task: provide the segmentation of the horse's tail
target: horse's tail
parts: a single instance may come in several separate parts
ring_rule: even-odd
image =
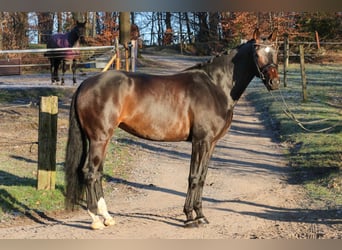
[[[75,209],[75,205],[78,205],[83,196],[85,183],[84,175],[82,169],[84,165],[86,160],[87,154],[88,141],[80,125],[76,108],[76,102],[78,91],[76,91],[72,99],[70,108],[69,123],[69,131],[67,145],[66,149],[65,168],[65,178],[66,186],[65,201],[66,209],[71,210]]]

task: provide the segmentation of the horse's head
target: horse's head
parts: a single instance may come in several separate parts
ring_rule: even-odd
[[[76,21],[76,25],[74,29],[75,31],[78,36],[79,40],[81,44],[85,44],[86,43],[85,39],[86,27],[86,22],[87,21],[83,22]]]
[[[268,90],[274,90],[279,88],[280,82],[278,73],[277,56],[277,49],[273,46],[276,39],[277,33],[277,29],[267,38],[261,38],[260,33],[258,29],[254,30],[253,38],[255,42],[254,45],[255,52],[254,55],[256,67],[258,72],[257,76],[260,77]]]

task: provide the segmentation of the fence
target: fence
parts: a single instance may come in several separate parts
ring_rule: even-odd
[[[46,57],[44,57],[44,53],[48,51],[67,51],[72,48],[57,48],[55,49],[35,49],[13,50],[0,50],[0,56],[3,60],[0,60],[0,75],[13,74],[21,74],[23,68],[42,67],[46,67],[50,66]],[[114,52],[114,46],[91,46],[87,47],[76,47],[71,49],[75,51],[80,51],[80,61],[78,64],[83,66],[87,68],[92,66],[95,67],[101,67],[103,61],[107,62],[111,57]]]
[[[301,72],[302,86],[302,91],[303,101],[307,101],[307,84],[305,68],[305,58],[308,58],[309,56],[314,57],[320,56],[322,54],[323,50],[322,46],[342,46],[342,42],[320,42],[318,34],[316,31],[316,42],[305,42],[289,41],[287,34],[284,35],[283,50],[283,77],[284,87],[287,87],[287,76],[290,56],[293,57],[299,57],[300,68]],[[315,48],[311,49],[311,53],[305,52],[304,45],[309,46],[315,46]],[[298,48],[298,53],[290,52],[293,51],[293,47]]]
[[[126,72],[130,70],[135,71],[135,67],[138,47],[137,41],[132,40],[131,43],[126,46],[119,45],[117,40],[115,46],[97,46],[83,47],[67,48],[45,49],[36,49],[14,50],[0,50],[0,57],[4,57],[8,59],[0,59],[0,75],[8,75],[21,74],[23,67],[46,67],[51,65],[47,63],[47,59],[43,56],[45,52],[52,51],[68,51],[71,49],[75,51],[80,51],[80,62],[77,64],[87,68],[95,67],[96,68],[109,68],[113,63],[116,58],[116,69],[121,69],[125,64]],[[31,56],[25,60],[15,57],[20,54],[27,54]],[[33,54],[38,54],[38,56],[32,57]],[[120,55],[124,52],[124,56]],[[34,63],[35,61],[39,63]]]

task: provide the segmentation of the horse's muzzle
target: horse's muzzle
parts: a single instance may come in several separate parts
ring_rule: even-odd
[[[269,90],[275,90],[279,89],[280,85],[280,81],[279,77],[275,77],[277,78],[269,79],[268,80],[266,86],[268,89]]]
[[[263,81],[268,90],[274,90],[279,89],[280,85],[280,79],[278,74],[277,67],[276,65],[271,64],[263,69],[262,72],[264,77]]]

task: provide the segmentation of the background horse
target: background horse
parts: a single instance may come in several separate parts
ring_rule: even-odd
[[[70,49],[71,50],[65,50],[55,51],[51,50],[47,52],[43,55],[49,58],[50,62],[51,79],[52,83],[60,81],[58,74],[59,67],[62,61],[62,75],[61,84],[64,85],[64,75],[66,71],[66,60],[72,60],[72,67],[71,65],[73,76],[73,83],[76,84],[76,75],[75,77],[76,69],[76,59],[79,54],[79,51],[75,51]],[[55,34],[50,37],[47,43],[47,48],[67,48],[78,47],[79,43],[85,43],[84,35],[86,28],[86,22],[77,22],[75,27],[71,31],[64,34]]]
[[[70,123],[65,163],[66,179],[66,205],[68,209],[73,209],[82,199],[83,191],[86,191],[87,208],[92,220],[92,228],[97,229],[114,224],[114,220],[108,212],[104,198],[102,186],[102,175],[107,147],[116,127],[120,128],[139,137],[159,141],[188,141],[192,143],[192,149],[188,187],[184,208],[184,212],[186,216],[185,227],[193,227],[208,222],[202,211],[202,194],[208,168],[209,160],[219,139],[225,135],[231,125],[233,114],[233,108],[248,85],[255,76],[260,77],[268,90],[278,89],[280,83],[277,68],[277,54],[273,44],[276,38],[276,31],[267,38],[262,39],[256,29],[251,40],[228,53],[216,57],[205,63],[194,66],[174,75],[161,76],[126,72],[110,71],[88,78],[80,85],[73,97],[70,109]],[[103,221],[100,216],[104,217]]]

